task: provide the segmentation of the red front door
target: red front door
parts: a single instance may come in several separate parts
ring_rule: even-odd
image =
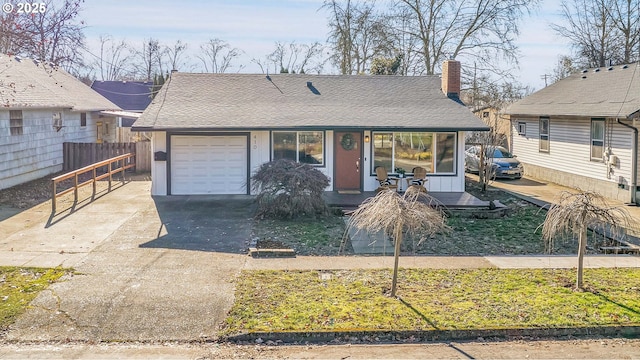
[[[335,190],[361,190],[361,184],[362,178],[361,173],[362,163],[361,159],[362,149],[362,134],[359,132],[335,132],[334,140],[335,162],[335,167],[334,184]]]

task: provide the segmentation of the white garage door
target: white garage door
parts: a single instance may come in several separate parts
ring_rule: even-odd
[[[175,195],[196,194],[247,194],[247,136],[171,136],[171,193]]]

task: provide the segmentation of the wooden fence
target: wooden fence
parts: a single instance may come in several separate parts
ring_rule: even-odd
[[[151,170],[151,147],[150,142],[123,143],[73,143],[65,142],[63,145],[63,158],[64,160],[63,171],[72,171],[108,159],[121,155],[130,153],[135,155],[135,171],[144,172]]]

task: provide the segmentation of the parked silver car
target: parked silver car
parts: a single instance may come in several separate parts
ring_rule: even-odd
[[[485,160],[488,164],[491,163],[491,177],[500,178],[505,178],[518,179],[522,177],[524,173],[523,165],[517,160],[515,155],[512,154],[503,147],[499,146],[485,146]],[[473,173],[479,173],[480,155],[480,145],[475,145],[467,148],[465,152],[465,171]]]

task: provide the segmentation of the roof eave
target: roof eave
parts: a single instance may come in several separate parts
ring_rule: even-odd
[[[321,130],[352,130],[391,131],[395,131],[399,130],[406,131],[424,131],[447,132],[470,131],[490,131],[490,127],[486,126],[452,127],[413,127],[391,126],[306,126],[270,127],[147,127],[135,125],[131,127],[131,131],[144,132],[204,132],[237,131],[263,131],[280,130],[285,131],[290,129]]]

